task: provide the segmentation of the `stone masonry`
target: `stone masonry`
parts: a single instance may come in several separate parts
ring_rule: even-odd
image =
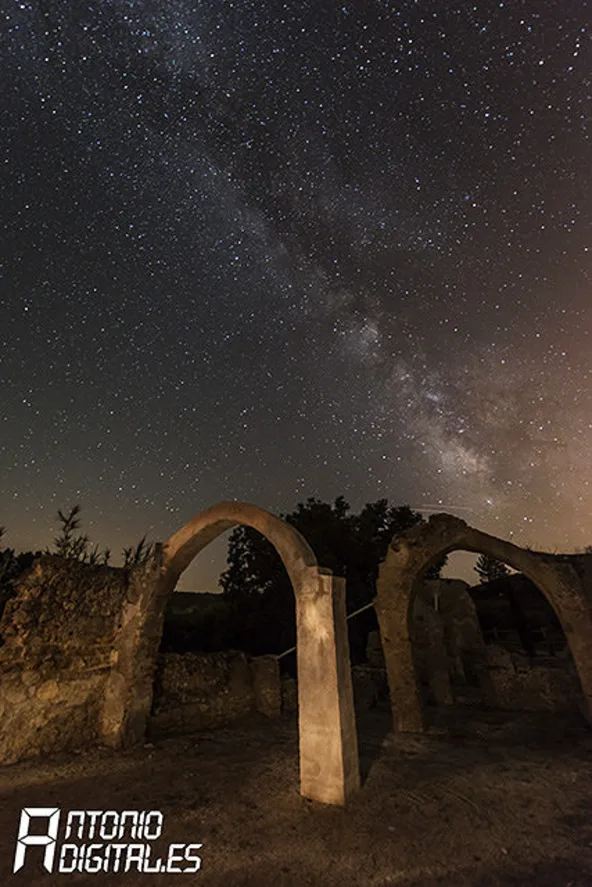
[[[123,570],[102,566],[92,567],[48,555],[37,561],[21,579],[12,598],[7,602],[0,624],[0,763],[9,763],[37,755],[81,747],[98,741],[104,692],[112,664],[112,652],[122,606],[127,590],[127,577]]]
[[[148,728],[149,735],[153,736],[174,733],[192,732],[229,723],[253,711],[275,718],[281,714],[281,698],[279,664],[274,655],[249,659],[242,653],[230,651],[217,653],[160,653],[157,665],[153,706]]]
[[[376,605],[387,668],[395,729],[408,732],[424,731],[425,727],[425,711],[416,667],[409,613],[421,580],[429,566],[443,555],[457,549],[486,554],[508,564],[529,578],[545,596],[555,611],[569,645],[580,683],[578,705],[585,719],[592,724],[592,649],[589,641],[592,636],[592,555],[560,555],[529,551],[470,527],[463,521],[450,515],[433,515],[427,523],[417,525],[392,541],[379,573]]]

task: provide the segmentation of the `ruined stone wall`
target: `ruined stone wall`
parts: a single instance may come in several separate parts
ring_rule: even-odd
[[[40,559],[22,576],[0,619],[0,764],[9,764],[27,758],[85,747],[100,741],[107,683],[116,655],[116,641],[131,588],[128,575],[120,569],[82,564],[48,555]],[[158,731],[196,729],[227,723],[254,709],[272,717],[282,710],[279,669],[276,657],[259,657],[250,661],[241,653],[199,654],[161,654],[157,671],[151,728]]]
[[[429,592],[425,592],[422,586],[412,602],[412,627],[413,653],[416,671],[426,703],[447,704],[452,702],[449,673],[449,667],[444,638],[444,623],[441,612],[435,608],[434,602]]]
[[[469,585],[459,580],[431,580],[418,584],[412,612],[413,655],[424,700],[429,703],[447,704],[453,701],[469,704],[485,705],[505,710],[575,712],[581,708],[581,686],[573,662],[566,647],[567,655],[530,660],[527,656],[512,653],[504,647],[483,642],[475,607],[468,593]],[[367,655],[370,665],[377,667],[384,666],[384,657],[378,631],[369,634]],[[366,695],[371,696],[373,684],[367,680]],[[485,669],[487,681],[483,681]]]
[[[480,635],[475,609],[466,592],[468,585],[460,580],[429,580],[418,584],[412,605],[411,624],[414,663],[424,698],[429,702],[448,704],[452,702],[451,680],[458,675],[465,681],[463,666],[469,653],[474,653],[476,645],[476,635]],[[370,632],[368,637],[367,654],[369,665],[379,669],[386,667],[379,632]]]
[[[581,707],[581,686],[572,660],[546,659],[537,659],[534,665],[527,657],[512,653],[499,645],[487,645],[487,652],[490,674],[499,709],[530,711],[577,712]]]
[[[281,696],[279,668],[275,657],[259,657],[250,661],[243,653],[231,651],[216,653],[165,653],[159,655],[155,682],[153,708],[149,726],[150,735],[185,732],[226,724],[255,710],[272,717],[281,714]]]
[[[110,666],[114,638],[127,588],[127,577],[123,570],[102,566],[90,566],[52,556],[46,556],[36,561],[18,583],[13,597],[7,602],[0,625],[0,763],[10,763],[33,756],[85,746],[97,741],[103,693]]]

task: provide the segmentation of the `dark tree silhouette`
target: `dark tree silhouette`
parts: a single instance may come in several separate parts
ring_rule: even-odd
[[[512,581],[506,581],[512,576],[511,571],[505,563],[489,556],[482,554],[478,559],[474,568],[480,578],[480,583],[484,585],[490,582],[497,582],[500,589],[498,593],[504,596],[508,603],[514,624],[523,648],[531,658],[535,655],[535,647],[530,626],[526,614],[515,585]]]
[[[133,547],[128,547],[123,549],[123,556],[124,560],[123,567],[128,570],[138,566],[146,564],[154,552],[154,544],[146,542],[146,536],[143,536],[134,549]]]
[[[506,577],[510,575],[510,570],[505,563],[497,559],[484,554],[480,554],[477,560],[474,568],[475,572],[479,575],[481,584],[482,584]]]
[[[108,564],[111,556],[110,549],[106,548],[101,552],[98,545],[92,547],[88,535],[75,533],[80,527],[79,517],[81,510],[80,505],[74,505],[67,514],[59,508],[58,513],[58,520],[61,526],[59,534],[54,538],[54,550],[47,552],[56,554],[67,559],[73,559],[91,565]],[[127,570],[146,563],[154,553],[154,545],[147,542],[145,535],[135,547],[131,546],[122,550],[123,568]]]
[[[341,495],[331,504],[313,497],[297,505],[293,512],[281,516],[301,533],[314,551],[319,564],[332,570],[335,575],[346,577],[346,610],[350,613],[373,601],[379,566],[393,537],[422,521],[422,516],[407,506],[391,507],[386,499],[366,504],[358,514],[351,513],[349,505]],[[236,620],[235,645],[252,653],[281,652],[295,644],[295,611],[293,591],[281,560],[269,542],[254,530],[242,526],[235,529],[230,537],[227,569],[221,577],[222,588]],[[368,631],[377,626],[374,610],[369,610],[349,621],[350,647],[354,661],[363,658]],[[431,577],[438,576],[446,557],[430,570]]]
[[[80,526],[79,516],[81,509],[80,505],[74,505],[67,514],[58,508],[58,520],[61,525],[60,533],[54,538],[54,553],[67,559],[71,559],[90,564],[107,564],[110,558],[110,553],[107,548],[101,553],[97,544],[91,548],[90,538],[85,534],[75,534]]]
[[[8,548],[2,549],[1,544],[6,531],[4,526],[0,526],[0,618],[8,600],[13,596],[20,577],[33,563],[36,559],[48,554],[58,555],[68,560],[74,560],[91,565],[109,564],[110,556],[109,549],[100,550],[98,545],[91,546],[89,537],[85,534],[76,533],[80,527],[80,505],[75,505],[67,513],[60,508],[57,515],[60,526],[59,534],[54,538],[53,548],[44,551],[15,553],[14,549]],[[124,569],[129,569],[147,562],[154,552],[154,544],[147,543],[145,535],[137,545],[123,550]]]

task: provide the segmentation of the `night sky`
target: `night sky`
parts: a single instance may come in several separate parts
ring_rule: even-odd
[[[582,0],[508,0],[497,2],[230,2],[223,0],[0,0],[1,40],[0,522],[8,527],[5,543],[20,549],[47,546],[55,532],[55,511],[80,502],[85,531],[116,553],[145,534],[163,541],[200,510],[222,499],[247,500],[279,513],[312,495],[327,499],[344,494],[354,509],[380,498],[426,510],[449,510],[484,530],[535,547],[571,551],[592,543],[592,331],[590,157],[587,124],[587,4]],[[212,588],[224,555],[205,552],[184,578],[186,588]]]

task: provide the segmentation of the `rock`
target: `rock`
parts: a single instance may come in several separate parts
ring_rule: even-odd
[[[53,679],[42,684],[36,691],[37,698],[44,701],[54,700],[57,696],[59,692],[57,680]]]

